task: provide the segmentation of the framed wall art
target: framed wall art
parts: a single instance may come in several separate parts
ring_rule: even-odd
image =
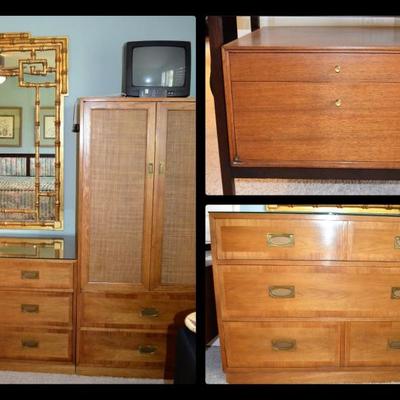
[[[21,146],[21,139],[22,117],[22,107],[0,107],[0,147],[17,147]]]
[[[40,145],[46,147],[50,147],[54,146],[55,136],[55,107],[44,107],[40,109],[40,127],[41,134],[40,141]]]

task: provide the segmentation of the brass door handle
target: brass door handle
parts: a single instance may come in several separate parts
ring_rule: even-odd
[[[155,353],[157,349],[157,347],[152,345],[139,345],[138,348],[139,353],[142,354],[150,355]]]
[[[30,339],[26,340],[22,339],[21,342],[22,347],[33,348],[38,348],[39,346],[39,342],[36,340],[34,340]]]
[[[267,233],[266,239],[267,243],[267,246],[272,247],[293,247],[295,244],[295,238],[294,234],[288,233]]]
[[[25,271],[21,271],[21,279],[39,279],[39,271],[33,271],[23,270]]]
[[[153,163],[148,163],[147,170],[149,175],[152,175],[154,172],[154,167]]]
[[[294,298],[295,296],[295,286],[270,286],[268,289],[269,295],[270,297],[277,298]]]
[[[395,236],[394,239],[394,248],[396,249],[400,249],[400,236]]]
[[[388,347],[391,349],[400,350],[400,340],[390,340],[389,338],[388,343]]]
[[[392,287],[391,290],[391,299],[400,299],[400,287]]]
[[[147,307],[149,308],[142,308],[141,311],[141,316],[144,317],[155,318],[159,317],[159,310],[155,308],[151,307]]]
[[[33,304],[21,304],[21,312],[28,313],[39,313],[39,305]]]
[[[164,174],[165,170],[165,163],[161,162],[159,164],[159,173],[160,175]]]
[[[286,351],[295,350],[296,348],[296,340],[294,339],[280,339],[276,340],[272,340],[271,343],[273,350],[280,351]]]

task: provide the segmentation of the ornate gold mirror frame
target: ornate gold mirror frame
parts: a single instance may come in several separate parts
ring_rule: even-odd
[[[64,37],[33,37],[28,33],[0,33],[0,54],[25,52],[28,57],[18,58],[18,68],[3,68],[0,64],[0,76],[9,77],[17,77],[19,87],[34,89],[35,96],[34,113],[34,145],[35,151],[34,156],[35,160],[34,209],[0,209],[1,213],[9,214],[14,213],[33,214],[35,219],[23,220],[0,220],[0,227],[34,229],[61,229],[63,224],[63,128],[62,124],[63,114],[63,98],[68,92],[67,70],[68,56],[68,39]],[[40,176],[40,106],[41,102],[40,93],[40,88],[54,88],[55,93],[54,116],[54,175],[54,191],[41,191]],[[42,220],[40,213],[40,200],[42,196],[54,197],[54,220]],[[38,52],[55,52],[55,66],[48,65],[48,60],[43,57],[37,57]],[[28,70],[28,75],[41,77],[39,82],[30,82],[25,79]]]
[[[270,204],[265,206],[266,211],[270,212],[305,213],[324,213],[347,214],[372,214],[395,215],[400,215],[400,205],[366,205],[362,204],[358,205],[344,205],[346,204],[338,205],[274,205]]]

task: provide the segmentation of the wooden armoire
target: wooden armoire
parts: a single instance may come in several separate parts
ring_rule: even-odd
[[[195,309],[195,99],[164,99],[108,97],[104,98],[82,98],[80,104],[79,176],[78,219],[78,257],[77,348],[77,374],[171,378],[174,366],[176,328],[183,325],[184,317]]]

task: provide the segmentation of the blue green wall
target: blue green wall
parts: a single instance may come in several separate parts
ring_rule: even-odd
[[[121,94],[122,52],[124,43],[128,41],[147,40],[182,40],[191,41],[192,47],[192,65],[191,96],[195,96],[196,59],[195,34],[195,17],[185,16],[0,16],[0,32],[28,32],[35,36],[67,36],[69,40],[69,95],[65,97],[64,130],[65,144],[64,151],[65,157],[64,172],[64,207],[65,211],[64,226],[64,231],[53,231],[51,236],[75,234],[76,186],[76,134],[72,133],[73,109],[76,98],[90,96],[113,96]],[[0,230],[0,235],[35,235],[48,235],[49,231]]]

